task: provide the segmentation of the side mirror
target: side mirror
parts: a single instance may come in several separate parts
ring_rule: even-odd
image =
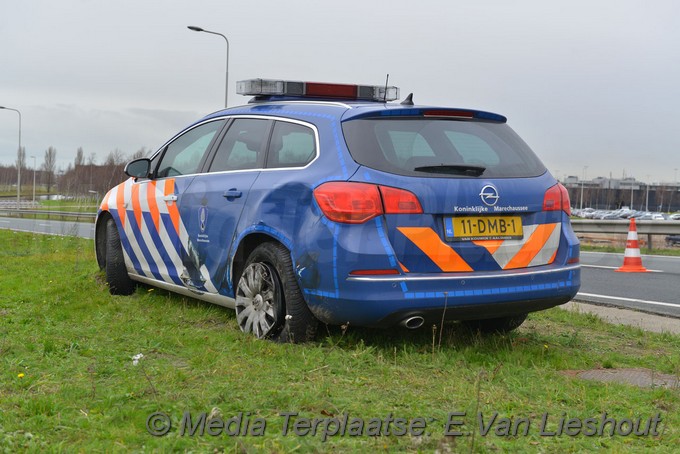
[[[150,159],[146,158],[141,158],[133,160],[127,163],[124,169],[125,174],[131,177],[138,178],[148,178],[151,164]]]

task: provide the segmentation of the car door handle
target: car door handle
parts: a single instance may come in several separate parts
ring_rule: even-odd
[[[172,202],[177,201],[177,195],[171,194],[173,195],[167,195],[163,197],[163,200],[167,202]]]
[[[239,191],[235,189],[231,189],[224,192],[223,197],[228,198],[226,199],[240,198],[242,195],[242,191]]]

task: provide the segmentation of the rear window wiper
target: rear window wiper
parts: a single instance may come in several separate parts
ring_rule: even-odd
[[[473,176],[481,176],[486,169],[486,167],[470,165],[460,165],[442,164],[440,165],[432,165],[416,167],[415,166],[414,171],[445,174]]]

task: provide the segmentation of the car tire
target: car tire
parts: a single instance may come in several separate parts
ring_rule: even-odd
[[[307,306],[298,285],[293,269],[291,257],[287,249],[279,243],[267,242],[256,247],[246,261],[235,291],[236,301],[235,307],[237,321],[241,330],[262,339],[269,339],[281,342],[305,342],[314,338],[318,322]]]
[[[483,334],[489,334],[498,333],[503,334],[514,330],[520,326],[527,318],[528,314],[521,314],[517,315],[490,319],[472,320],[466,320],[461,322],[471,330],[475,332],[479,332]]]
[[[125,265],[122,247],[118,230],[114,220],[110,218],[106,224],[106,245],[105,272],[110,294],[115,295],[130,295],[135,291],[136,283],[130,279]]]

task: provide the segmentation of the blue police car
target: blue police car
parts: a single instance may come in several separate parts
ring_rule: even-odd
[[[509,331],[519,326],[529,313],[562,304],[573,298],[580,287],[579,243],[569,223],[570,204],[567,192],[500,115],[476,110],[414,105],[410,96],[400,104],[397,87],[353,85],[255,79],[238,82],[238,92],[254,98],[246,105],[213,113],[182,130],[150,157],[129,162],[125,171],[131,178],[110,190],[103,200],[96,221],[96,255],[113,294],[131,294],[137,281],[235,309],[239,328],[260,338],[297,342],[312,339],[318,323],[376,327],[402,326],[413,329],[443,320],[460,320],[481,331]]]

